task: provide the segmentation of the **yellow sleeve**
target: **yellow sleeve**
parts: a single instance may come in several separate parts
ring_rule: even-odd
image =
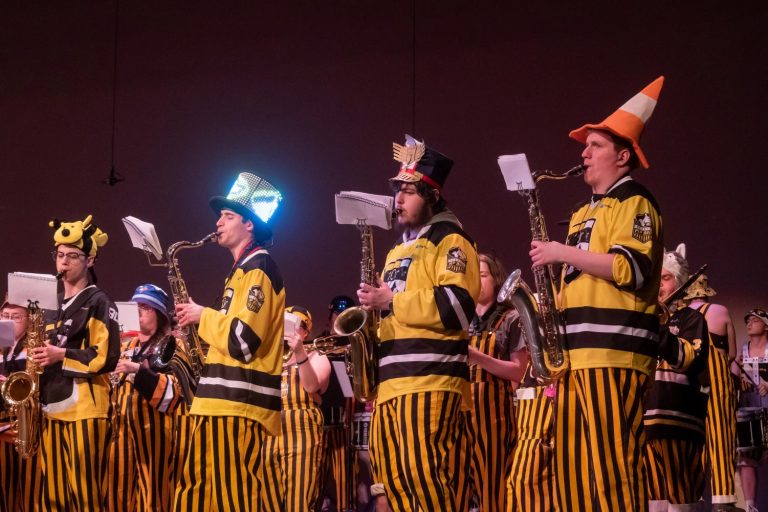
[[[416,276],[408,275],[408,284],[405,290],[394,295],[392,311],[398,322],[409,326],[434,330],[467,330],[471,319],[474,313],[475,303],[479,295],[480,285],[478,256],[474,246],[465,238],[457,234],[452,234],[445,237],[434,249],[436,253],[434,269],[426,269],[434,275],[432,282],[419,283]]]
[[[612,267],[613,279],[618,286],[638,290],[651,280],[651,274],[659,269],[653,269],[654,251],[658,251],[661,246],[662,221],[658,212],[648,199],[638,195],[621,202],[614,213],[610,236],[608,253],[618,255],[614,258]]]
[[[275,302],[282,299],[276,293],[268,276],[260,269],[256,268],[247,272],[236,282],[229,310],[225,313],[209,308],[204,308],[199,325],[199,335],[210,344],[210,348],[244,363],[251,361],[260,347],[263,339],[273,339],[275,328],[283,329],[281,321],[277,327],[272,319],[276,318],[272,312]]]

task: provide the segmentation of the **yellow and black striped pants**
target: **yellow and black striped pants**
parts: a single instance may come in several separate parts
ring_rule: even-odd
[[[438,511],[453,512],[459,510],[457,499],[456,479],[454,462],[456,458],[457,442],[460,432],[460,414],[461,394],[449,392],[425,392],[400,396],[382,403],[377,403],[372,414],[371,423],[370,446],[374,481],[383,483],[390,506],[394,512],[409,511]]]
[[[276,512],[306,512],[315,509],[319,488],[321,451],[322,445],[322,414],[318,408],[282,410],[282,434],[278,436],[267,436],[262,447],[262,463],[264,471],[266,499],[261,510]]]
[[[641,512],[647,510],[647,477],[644,466],[645,433],[643,427],[644,410],[642,401],[648,377],[639,371],[619,368],[572,369],[559,380],[556,397],[555,458],[556,501],[559,509],[565,511],[595,510],[604,512],[622,510]]]
[[[547,512],[553,510],[554,497],[553,462],[554,449],[553,444],[553,404],[551,399],[545,395],[545,386],[518,389],[517,394],[518,398],[516,407],[517,427],[517,437],[511,457],[512,466],[509,478],[506,482],[507,488],[506,512]]]
[[[173,483],[171,493],[171,500],[173,503],[173,497],[182,475],[184,464],[186,460],[190,446],[196,417],[188,414],[188,408],[183,411],[177,410],[174,419],[174,437],[173,460]]]
[[[97,511],[105,509],[107,464],[108,460],[108,444],[111,434],[111,421],[105,418],[88,419],[69,422],[45,418],[43,422],[41,449],[41,466],[44,490],[43,495],[42,510],[51,511]]]
[[[173,416],[160,413],[153,410],[143,401],[134,419],[124,415],[120,415],[110,444],[108,494],[108,510],[112,512],[135,511],[161,512],[171,510],[175,481],[173,472],[174,456],[174,431]]]
[[[495,380],[470,383],[473,402],[471,411],[462,412],[463,431],[459,437],[459,447],[456,451],[459,457],[459,467],[464,467],[466,471],[457,471],[457,477],[467,481],[457,483],[457,503],[461,510],[467,510],[471,496],[477,496],[481,510],[491,512],[504,511],[506,499],[505,486],[512,464],[511,452],[515,439],[515,416],[511,383]],[[465,463],[460,462],[464,458],[469,460]]]
[[[703,443],[686,440],[670,439],[649,439],[646,444],[646,456],[645,463],[648,475],[649,487],[649,500],[656,501],[667,501],[671,504],[696,504],[701,497],[704,486],[704,474],[702,462]]]
[[[321,473],[320,498],[327,497],[336,505],[330,510],[343,511],[349,509],[350,485],[350,445],[348,429],[342,427],[335,427],[331,428],[325,428],[322,437]]]
[[[42,479],[39,457],[40,450],[31,459],[24,459],[19,456],[12,442],[0,442],[0,512],[31,512],[39,509],[42,498]]]
[[[710,345],[708,364],[711,390],[707,408],[706,429],[707,445],[703,454],[705,466],[709,465],[711,472],[711,481],[712,503],[732,503],[736,501],[736,497],[734,477],[735,470],[736,434],[736,393],[726,354]]]
[[[191,441],[174,499],[174,511],[201,511],[253,512],[260,510],[264,499],[263,477],[260,473],[260,450],[267,434],[263,426],[256,421],[240,417],[195,416]]]

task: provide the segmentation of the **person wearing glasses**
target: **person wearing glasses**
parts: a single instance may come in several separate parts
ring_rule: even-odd
[[[34,510],[40,500],[41,484],[40,467],[37,456],[27,459],[21,458],[14,447],[15,435],[10,432],[10,422],[12,418],[8,416],[8,407],[0,400],[0,454],[0,510],[10,510],[29,511]],[[0,385],[13,373],[26,370],[26,351],[25,342],[29,318],[27,307],[13,304],[6,301],[0,309],[0,319],[13,322],[14,342],[12,347],[2,349],[2,359],[0,363]]]
[[[60,304],[49,342],[31,350],[29,356],[45,368],[40,380],[40,395],[43,412],[41,448],[41,463],[44,486],[42,504],[42,510],[81,510],[98,511],[104,509],[108,445],[111,433],[109,373],[115,368],[119,355],[120,345],[116,306],[104,292],[97,287],[94,267],[98,250],[106,244],[108,236],[94,225],[90,214],[84,221],[68,222],[52,221],[49,225],[55,229],[53,258],[63,287],[63,299]]]
[[[194,386],[191,366],[181,343],[173,341],[171,316],[172,302],[164,290],[153,284],[145,284],[136,288],[131,300],[139,306],[139,332],[132,336],[125,336],[120,359],[113,375],[113,437],[110,446],[108,504],[109,512],[132,511],[167,511],[171,508],[174,489],[177,483],[174,468],[179,453],[184,451],[187,436],[176,437],[175,430],[179,423],[187,421],[185,398],[191,403]],[[176,347],[173,351],[163,347]]]

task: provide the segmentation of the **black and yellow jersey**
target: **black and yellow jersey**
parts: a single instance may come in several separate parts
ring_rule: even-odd
[[[662,220],[655,198],[641,185],[625,175],[602,197],[596,198],[576,211],[570,219],[567,245],[583,250],[603,254],[615,254],[612,270],[613,280],[605,280],[586,273],[572,266],[566,266],[563,271],[560,304],[565,320],[570,362],[573,369],[596,368],[630,368],[649,374],[655,366],[658,338],[657,300],[663,252]]]
[[[501,304],[496,303],[481,316],[475,315],[472,320],[469,327],[470,345],[479,351],[496,359],[509,361],[512,353],[525,348],[525,341],[519,326],[519,315],[516,310]],[[492,374],[479,365],[472,365],[470,369],[470,382],[495,381],[510,382]]]
[[[281,384],[281,373],[283,346],[283,319],[285,304],[285,291],[278,267],[266,250],[259,248],[247,253],[236,263],[227,279],[219,310],[204,308],[199,325],[199,334],[210,346],[190,414],[208,416],[236,416],[258,421],[273,435],[280,434]]]
[[[90,285],[62,303],[53,326],[51,343],[66,349],[64,360],[45,368],[40,380],[42,409],[47,417],[63,421],[73,421],[108,417],[110,406],[110,391],[108,373],[114,369],[119,357],[120,347],[119,326],[117,320],[117,309],[105,293],[94,285]]]
[[[156,372],[142,363],[137,372],[131,376],[121,375],[118,390],[117,402],[122,414],[142,407],[141,403],[163,414],[173,413],[185,397],[182,382],[191,372],[190,364],[185,353],[179,347],[174,355],[174,364],[169,364],[166,372]],[[141,363],[146,359],[150,348],[151,341],[141,344],[138,337],[131,337],[124,341],[121,351],[121,357],[128,358],[132,361]],[[177,366],[184,365],[186,370],[180,379],[176,376]]]
[[[706,322],[703,315],[691,308],[685,307],[674,313],[669,322],[669,333],[678,343],[678,349],[666,351],[673,356],[659,362],[653,386],[646,396],[644,423],[648,439],[675,439],[696,440],[703,443],[705,439],[705,421],[709,396],[708,359],[710,346]]]
[[[473,242],[463,231],[454,215],[448,211],[435,215],[413,240],[404,240],[390,249],[382,274],[383,280],[394,293],[391,313],[382,320],[380,328],[378,402],[381,403],[401,395],[431,391],[443,391],[461,393],[465,399],[465,404],[470,404],[467,361],[468,329],[480,288],[478,256]]]

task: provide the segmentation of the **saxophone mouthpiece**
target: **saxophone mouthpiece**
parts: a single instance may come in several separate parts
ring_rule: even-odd
[[[585,164],[580,164],[570,169],[563,174],[566,176],[580,176],[586,171],[587,167]]]
[[[58,272],[55,276],[56,280],[60,280],[64,277],[65,273],[65,271],[60,271],[62,272]]]

